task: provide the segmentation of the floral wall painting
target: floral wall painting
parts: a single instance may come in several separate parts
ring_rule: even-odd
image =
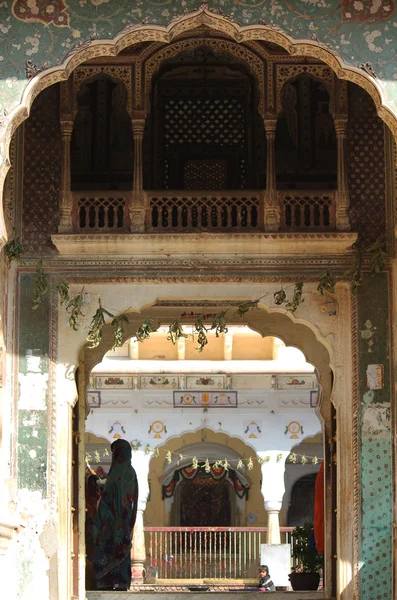
[[[303,428],[299,422],[295,421],[291,421],[286,427],[286,428],[284,432],[285,435],[289,435],[289,439],[299,439],[299,436],[304,434]]]
[[[341,9],[341,22],[346,23],[351,22],[368,23],[389,19],[393,16],[394,10],[394,2],[391,0],[364,0],[360,1],[354,0],[344,0],[340,3]]]
[[[383,389],[384,385],[384,366],[381,364],[371,364],[367,366],[366,375],[367,389],[372,390],[378,390]]]
[[[245,421],[243,424],[244,429],[243,434],[247,439],[256,439],[262,437],[262,421]]]
[[[87,394],[86,399],[88,408],[92,409],[95,408],[100,408],[101,404],[101,392],[99,391],[87,391]]]
[[[40,23],[47,26],[51,24],[57,27],[68,27],[70,22],[68,11],[67,13],[68,5],[62,0],[14,0],[12,6],[12,14],[20,21]]]
[[[132,389],[133,385],[133,377],[114,375],[102,375],[95,377],[95,388],[100,389]]]
[[[177,376],[169,375],[160,376],[158,375],[146,375],[140,377],[140,385],[141,389],[146,389],[150,388],[154,389],[158,388],[167,389],[178,389],[179,385],[178,378]]]
[[[186,376],[186,387],[189,389],[225,389],[225,376],[221,375],[195,375],[193,376]]]
[[[315,376],[309,375],[281,376],[283,375],[277,377],[277,389],[283,390],[294,389],[312,389],[315,385]]]
[[[156,421],[151,422],[149,426],[148,433],[154,439],[164,439],[168,433],[166,425],[163,421],[159,420],[154,420]]]
[[[114,440],[121,439],[121,438],[125,439],[126,434],[126,430],[122,424],[118,421],[115,421],[109,425],[108,433]]]
[[[237,408],[237,392],[233,391],[213,391],[208,393],[199,391],[188,391],[184,392],[174,392],[173,397],[174,408],[197,407],[201,408],[206,407]]]
[[[368,353],[372,353],[373,349],[374,342],[374,338],[377,327],[373,326],[371,321],[370,320],[366,320],[364,324],[365,328],[361,330],[360,331],[361,337],[362,339],[367,341],[367,349]]]

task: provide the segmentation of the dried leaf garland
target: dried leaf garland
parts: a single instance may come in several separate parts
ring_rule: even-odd
[[[227,310],[221,312],[213,317],[212,325],[210,329],[215,331],[216,337],[219,337],[221,333],[225,333],[225,335],[228,331],[228,329],[226,323],[226,314],[228,309],[225,309]]]
[[[135,335],[136,338],[138,342],[142,342],[150,337],[150,334],[153,333],[152,323],[150,319],[148,317],[137,329]]]
[[[61,305],[62,305],[69,301],[70,297],[69,296],[69,285],[66,281],[62,281],[57,284],[56,289],[60,298],[60,301]]]
[[[85,299],[84,286],[80,292],[70,299],[66,307],[66,310],[69,315],[69,325],[74,331],[78,330],[79,323],[79,319],[85,316],[83,315],[82,309]]]
[[[23,252],[23,247],[17,238],[16,240],[12,240],[6,243],[4,247],[4,252],[7,256],[9,263],[9,267],[14,259],[20,264],[24,264],[22,260],[21,261],[21,256]]]
[[[282,289],[278,290],[280,291],[275,292],[273,296],[275,304],[277,305],[281,305],[285,303],[287,299],[287,297],[286,292]]]
[[[33,310],[36,310],[42,302],[44,297],[48,292],[48,275],[44,273],[42,269],[43,262],[44,261],[40,260],[36,268],[36,272],[37,274],[34,281],[33,296]]]
[[[385,236],[381,236],[372,244],[366,250],[372,254],[372,262],[371,267],[373,273],[379,273],[383,271],[385,267],[387,255],[384,249],[386,241]]]
[[[108,311],[102,306],[100,298],[98,298],[98,308],[92,318],[91,322],[89,326],[89,331],[86,339],[90,344],[89,348],[94,348],[98,346],[102,339],[103,328],[106,322],[105,317],[114,318],[114,315]]]
[[[124,343],[124,339],[125,327],[129,322],[128,318],[124,313],[113,319],[111,323],[114,332],[114,336],[112,350],[118,347],[122,347]]]
[[[299,306],[304,300],[302,296],[303,292],[303,282],[300,282],[296,284],[295,283],[293,296],[292,300],[288,301],[285,306],[287,311],[294,313],[296,311]]]
[[[196,348],[200,353],[208,343],[208,339],[206,334],[208,330],[205,326],[203,322],[203,316],[199,316],[196,321],[195,324],[194,329],[198,336],[197,340],[198,344]]]
[[[259,310],[259,305],[258,307],[259,300],[256,300],[252,301],[247,301],[238,306],[237,310],[236,310],[235,314],[241,317],[247,312],[251,310],[255,309]]]
[[[362,250],[357,250],[355,257],[355,262],[351,270],[347,272],[347,275],[350,280],[351,290],[353,295],[356,295],[358,286],[359,288],[362,284],[363,279],[362,266],[362,258],[363,260]]]
[[[336,280],[332,273],[330,271],[326,271],[325,273],[321,275],[317,288],[317,291],[322,295],[324,295],[326,291],[332,294],[333,294],[335,290]]]
[[[182,327],[176,318],[171,324],[169,327],[167,336],[167,340],[169,340],[175,345],[180,338],[187,338],[188,336],[189,335],[184,333]]]

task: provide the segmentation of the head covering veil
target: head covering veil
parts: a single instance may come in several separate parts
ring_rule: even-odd
[[[96,535],[94,564],[97,576],[97,587],[113,589],[117,585],[128,588],[131,578],[131,566],[130,555],[132,536],[136,518],[138,493],[138,486],[136,474],[131,464],[131,446],[127,440],[118,439],[111,444],[112,456],[112,463],[102,494],[98,507],[95,523],[95,531]]]

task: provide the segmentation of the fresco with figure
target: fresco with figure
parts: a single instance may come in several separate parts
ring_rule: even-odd
[[[65,59],[91,41],[101,39],[111,39],[122,33],[126,33],[143,24],[165,26],[187,13],[199,9],[203,4],[201,0],[147,0],[130,4],[127,0],[52,0],[9,0],[0,3],[0,113],[8,112],[20,102],[22,93],[29,79],[42,69],[59,66]],[[309,0],[292,0],[288,2],[257,0],[212,0],[207,3],[210,10],[240,25],[264,24],[297,40],[313,40],[341,56],[346,64],[356,67],[361,65],[375,75],[377,82],[383,84],[389,104],[397,107],[397,47],[395,42],[397,30],[397,18],[395,4],[392,0]]]

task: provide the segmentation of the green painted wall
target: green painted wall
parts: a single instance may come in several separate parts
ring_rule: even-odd
[[[24,274],[19,277],[19,326],[18,333],[19,359],[18,380],[19,384],[18,411],[18,488],[40,492],[44,498],[47,494],[47,448],[48,424],[47,401],[47,388],[49,364],[48,355],[49,333],[49,310],[48,297],[37,310],[33,310],[32,305],[34,275]]]
[[[360,600],[391,599],[392,563],[392,455],[390,423],[390,400],[391,396],[389,348],[390,340],[390,329],[388,298],[388,280],[386,274],[366,275],[358,294],[359,322],[360,388],[361,409],[360,420],[361,443],[360,452],[361,476],[361,501]],[[368,364],[380,364],[384,366],[384,388],[377,390],[368,390],[366,376]]]
[[[167,26],[174,18],[199,8],[202,0],[68,0],[9,0],[0,3],[0,114],[18,104],[27,82],[26,61],[31,61],[38,67],[54,67],[62,63],[68,53],[76,50],[77,45],[92,38],[99,39],[111,39],[127,27],[143,23]],[[369,61],[385,89],[389,103],[397,107],[397,16],[394,0],[380,2],[345,0],[210,0],[207,5],[211,11],[223,13],[241,25],[266,23],[296,39],[314,39],[332,48],[347,64],[356,66]]]

